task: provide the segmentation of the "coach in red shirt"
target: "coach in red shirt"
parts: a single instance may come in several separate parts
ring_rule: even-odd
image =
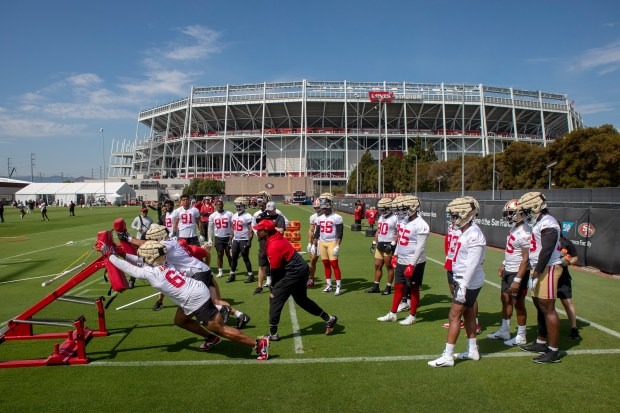
[[[263,220],[253,227],[259,239],[266,239],[265,251],[270,267],[272,280],[270,298],[270,325],[269,340],[274,341],[279,341],[278,326],[282,309],[290,295],[299,306],[310,314],[321,317],[326,323],[326,335],[331,334],[337,321],[337,316],[331,316],[308,297],[306,284],[309,276],[309,265],[276,228],[274,221],[270,220]]]

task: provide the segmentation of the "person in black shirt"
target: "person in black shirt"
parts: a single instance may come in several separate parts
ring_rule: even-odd
[[[560,243],[563,271],[558,281],[557,296],[560,300],[567,314],[571,327],[569,338],[574,339],[581,339],[577,325],[577,320],[575,307],[572,301],[572,279],[569,270],[569,265],[576,265],[578,261],[577,251],[573,243],[562,234],[560,235]]]

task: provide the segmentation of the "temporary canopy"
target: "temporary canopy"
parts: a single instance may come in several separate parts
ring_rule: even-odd
[[[59,203],[65,205],[72,201],[77,203],[78,198],[96,201],[104,196],[104,182],[79,182],[77,183],[33,183],[16,192],[15,199],[18,201],[36,200],[41,198],[45,199],[47,203]],[[136,193],[126,182],[107,182],[105,185],[105,197],[108,203],[120,203],[135,199]]]

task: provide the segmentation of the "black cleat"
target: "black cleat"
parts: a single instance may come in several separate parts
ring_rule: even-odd
[[[161,311],[159,310],[163,309],[163,302],[158,300],[152,308],[153,311]]]
[[[330,318],[326,323],[326,330],[325,334],[327,335],[331,335],[338,319],[337,316],[330,316]]]
[[[236,279],[236,275],[231,273],[227,279],[226,281],[227,283],[232,282],[234,282]]]
[[[543,354],[547,352],[548,348],[546,343],[541,343],[533,342],[533,343],[521,346],[520,347],[521,351],[540,353],[538,354]]]
[[[243,282],[246,283],[253,283],[255,280],[253,275],[251,275]]]
[[[264,337],[268,338],[270,342],[273,341],[280,341],[281,339],[278,333],[272,334],[274,335],[268,334],[264,335]]]
[[[390,295],[391,293],[391,286],[386,285],[386,287],[384,289],[381,294],[384,295]]]
[[[254,290],[253,295],[261,294],[263,292],[263,288],[262,287],[258,287]]]
[[[366,293],[380,293],[379,285],[375,283],[370,289],[366,290]]]
[[[250,318],[248,315],[244,314],[237,320],[237,327],[235,328],[239,329],[239,330],[244,328],[250,320]]]
[[[537,357],[533,359],[533,362],[540,364],[557,363],[561,362],[559,354],[559,351],[555,351],[549,350],[546,353],[542,354]]]
[[[577,340],[581,339],[578,328],[571,328],[571,331],[568,338]]]

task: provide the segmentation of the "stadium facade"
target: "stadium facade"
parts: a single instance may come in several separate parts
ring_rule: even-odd
[[[414,145],[433,149],[438,157],[445,160],[456,158],[463,154],[481,156],[501,151],[511,142],[522,141],[545,146],[556,138],[584,125],[581,118],[566,95],[481,85],[395,82],[302,81],[202,87],[193,87],[189,97],[139,112],[135,141],[113,141],[108,177],[135,179],[185,179],[197,177],[220,179],[230,176],[300,176],[312,178],[316,181],[345,182],[365,151],[369,150],[375,160],[390,155],[401,155]],[[375,92],[384,92],[377,100]]]

